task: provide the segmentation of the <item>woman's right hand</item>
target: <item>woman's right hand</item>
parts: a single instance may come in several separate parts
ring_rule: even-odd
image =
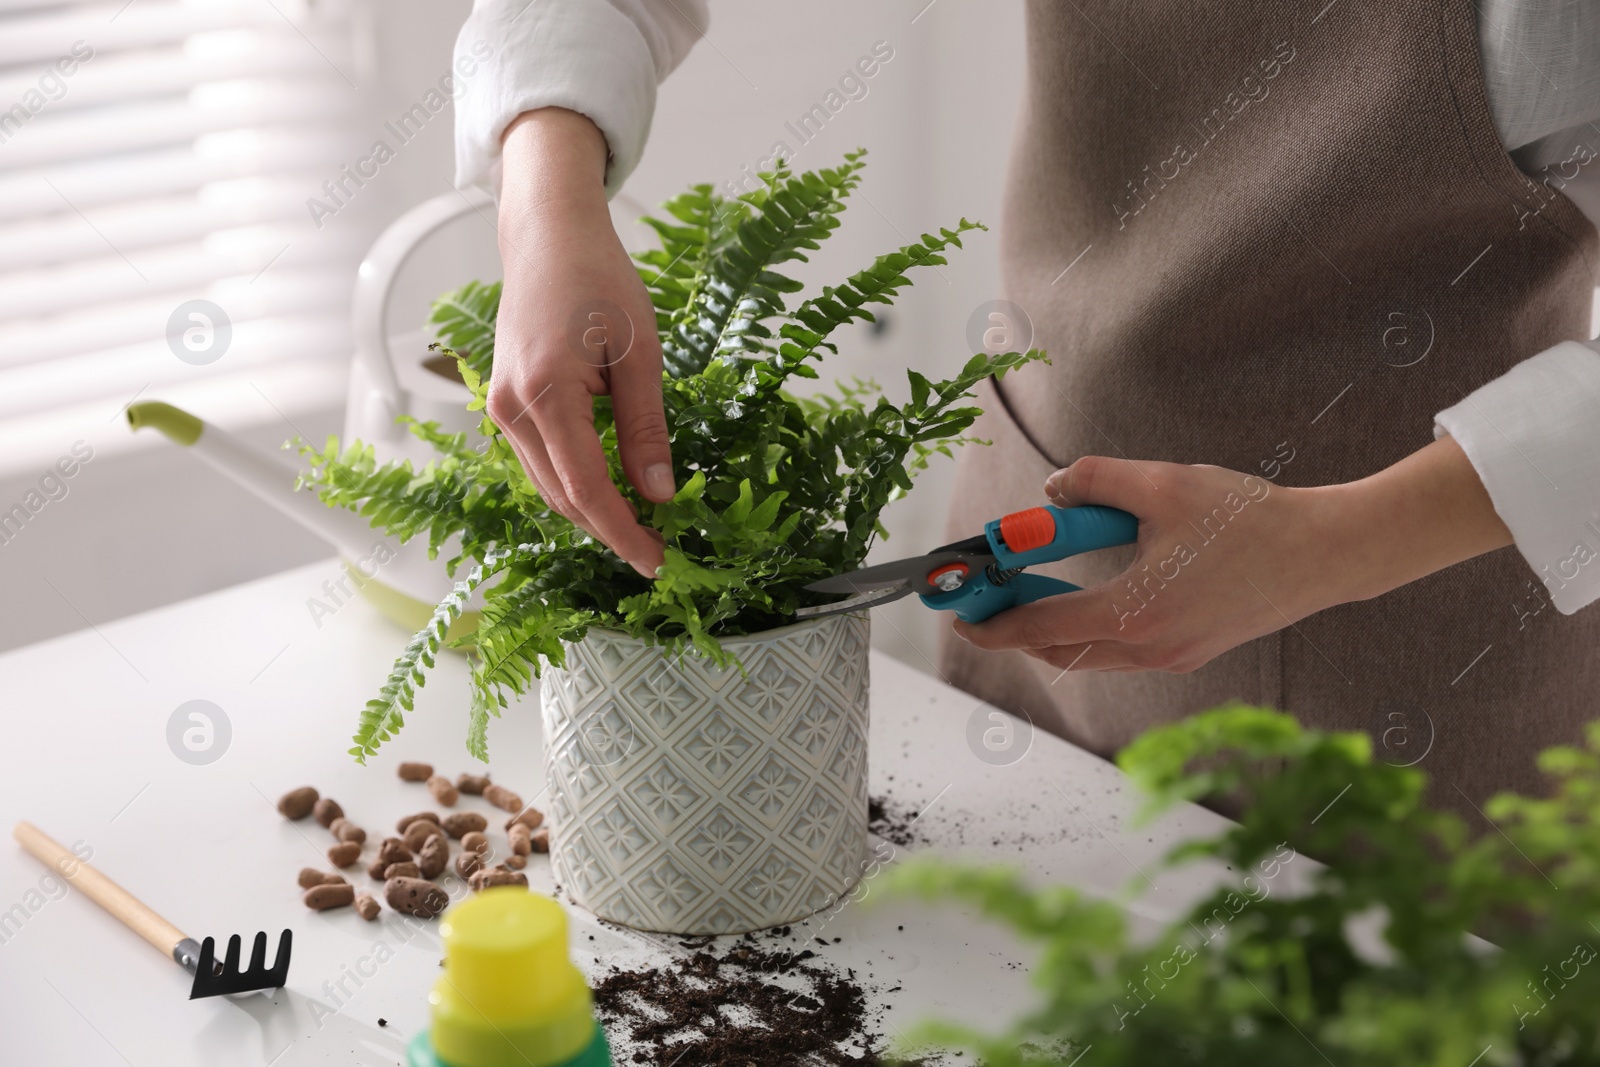
[[[612,397],[621,461],[629,482],[648,500],[665,502],[675,490],[661,390],[662,361],[652,300],[612,226],[603,186],[607,150],[604,136],[588,118],[563,108],[545,108],[521,114],[505,131],[498,230],[504,280],[487,408],[549,506],[612,548],[644,576],[653,577],[664,558],[660,534],[639,524],[635,510],[610,481],[604,453],[593,425],[593,396]]]

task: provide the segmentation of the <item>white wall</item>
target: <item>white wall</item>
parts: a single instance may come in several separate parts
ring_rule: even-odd
[[[958,0],[863,5],[837,0],[798,5],[747,0],[713,5],[712,31],[662,88],[650,148],[624,192],[650,205],[696,181],[723,182],[770,155],[774,141],[785,141],[802,169],[831,164],[857,145],[870,151],[867,175],[831,246],[796,273],[807,281],[832,282],[915,236],[962,216],[995,223],[1023,61],[1020,8]],[[0,648],[12,647],[324,557],[327,548],[175,447],[153,440],[127,452],[114,422],[96,459],[72,483],[68,498],[49,505],[16,540],[0,546],[0,584],[8,610],[0,613]],[[825,377],[872,376],[903,398],[905,366],[931,374],[950,373],[966,358],[965,323],[977,304],[998,296],[995,234],[977,234],[948,266],[924,273],[877,334],[855,327],[823,368]],[[364,153],[384,119],[406,108],[447,69],[455,30],[469,7],[464,0],[383,0],[375,28],[377,44],[360,90],[373,127],[351,134],[351,158]],[[395,214],[446,189],[453,169],[449,123],[436,120],[408,144],[348,210],[328,221],[329,232],[353,235],[365,245]],[[928,472],[918,493],[890,508],[892,542],[876,549],[874,559],[921,552],[941,539],[950,479],[947,465]],[[785,126],[824,100],[846,70],[881,41],[894,50],[859,100],[851,101],[804,147]],[[877,613],[879,645],[931,672],[935,617],[912,601]],[[293,419],[312,438],[339,429],[341,398],[331,396]],[[292,432],[269,412],[228,424],[267,448]],[[0,504],[20,499],[39,474],[27,470],[0,479]]]

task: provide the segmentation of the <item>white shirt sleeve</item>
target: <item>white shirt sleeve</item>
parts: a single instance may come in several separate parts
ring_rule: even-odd
[[[1462,447],[1480,477],[1497,512],[1512,533],[1515,544],[1563,614],[1570,614],[1600,598],[1600,353],[1591,345],[1567,341],[1528,359],[1436,416],[1435,437],[1448,434]]]
[[[477,0],[458,36],[455,52],[459,93],[455,102],[456,186],[462,188],[477,185],[496,192],[503,131],[519,114],[539,107],[560,106],[583,114],[598,126],[609,146],[605,182],[608,197],[616,192],[636,166],[648,137],[659,82],[676,67],[710,24],[706,0]]]

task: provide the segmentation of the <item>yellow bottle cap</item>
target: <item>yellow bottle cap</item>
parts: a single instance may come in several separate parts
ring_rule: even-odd
[[[596,1037],[591,992],[568,954],[568,922],[558,902],[518,887],[492,887],[447,910],[439,927],[445,953],[444,970],[432,993],[432,1045],[439,1058],[456,1067],[545,1067],[573,1059]]]

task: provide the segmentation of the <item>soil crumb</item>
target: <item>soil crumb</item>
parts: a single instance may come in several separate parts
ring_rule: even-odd
[[[920,1067],[927,1062],[889,1060],[883,1052],[888,1043],[853,971],[841,972],[818,961],[813,951],[766,951],[745,939],[720,955],[701,950],[662,966],[631,970],[613,968],[594,984],[595,1005],[613,1043],[617,1063],[665,1067],[788,1067],[884,1067],[891,1064]]]
[[[868,798],[868,813],[869,831],[896,847],[907,847],[927,843],[927,839],[916,826],[919,813],[903,807],[887,796]]]

